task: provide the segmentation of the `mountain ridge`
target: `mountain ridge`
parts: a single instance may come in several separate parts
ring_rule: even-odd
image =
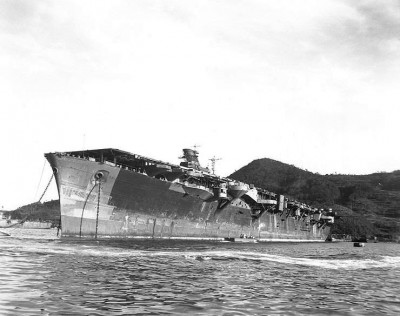
[[[396,170],[392,172],[378,172],[366,175],[327,174],[323,175],[306,170],[269,158],[262,158],[254,160],[245,166],[231,174],[229,178],[255,185],[255,186],[265,188],[276,193],[285,195],[319,208],[331,208],[338,211],[342,216],[332,229],[333,233],[343,233],[343,226],[347,226],[346,231],[351,232],[350,226],[357,230],[361,229],[353,219],[358,217],[358,221],[366,229],[365,234],[378,235],[387,239],[397,239],[400,234],[400,171]]]

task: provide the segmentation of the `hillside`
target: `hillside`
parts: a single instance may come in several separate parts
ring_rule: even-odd
[[[357,231],[358,234],[378,235],[382,238],[389,239],[397,238],[400,234],[400,170],[389,173],[376,173],[368,175],[322,175],[303,170],[294,166],[270,159],[265,158],[256,160],[230,175],[231,178],[265,188],[274,192],[292,197],[317,207],[332,208],[344,217],[337,220],[332,229],[332,233],[343,234]]]
[[[55,226],[59,224],[60,218],[60,211],[59,200],[53,200],[48,202],[40,203],[34,203],[22,206],[11,212],[11,219],[26,219],[30,221],[35,221],[52,222]]]
[[[338,199],[340,192],[335,184],[322,176],[311,172],[300,169],[294,166],[270,159],[257,159],[228,177],[248,183],[252,183],[256,186],[265,188],[276,193],[288,195],[310,204],[318,206],[326,203],[333,204]]]

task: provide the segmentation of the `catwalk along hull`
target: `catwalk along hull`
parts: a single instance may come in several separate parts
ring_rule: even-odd
[[[72,237],[79,236],[127,238],[127,237],[221,239],[228,237],[238,238],[243,235],[252,236],[262,241],[325,241],[329,231],[329,227],[320,228],[316,225],[311,225],[309,221],[285,216],[285,213],[277,214],[266,212],[256,219],[252,218],[250,208],[241,200],[233,200],[226,208],[218,209],[218,201],[205,201],[188,194],[181,183],[168,181],[164,178],[159,179],[113,163],[101,162],[64,154],[52,153],[46,155],[55,175],[60,201],[62,235]]]

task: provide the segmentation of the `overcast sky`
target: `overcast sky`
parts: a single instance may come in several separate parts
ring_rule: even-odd
[[[374,1],[293,0],[135,1],[59,1],[0,0],[0,127],[2,179],[0,183],[0,206],[10,209],[38,200],[52,172],[42,155],[46,152],[112,147],[178,164],[182,148],[199,146],[201,164],[207,165],[211,157],[223,158],[216,165],[217,174],[226,176],[255,159],[267,157],[323,174],[329,173],[362,174],[400,169],[399,153],[400,75],[400,2],[396,0]],[[54,181],[44,200],[58,198]]]

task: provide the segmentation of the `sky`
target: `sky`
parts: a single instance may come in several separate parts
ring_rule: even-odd
[[[258,158],[270,158],[321,174],[367,174],[380,171],[389,172],[400,169],[398,136],[400,132],[400,0],[370,1],[336,0],[216,0],[212,1],[162,0],[100,0],[58,1],[0,0],[0,134],[2,177],[0,184],[0,208],[12,209],[38,200],[51,177],[51,169],[44,157],[44,153],[111,147],[177,164],[183,148],[192,148],[197,144],[202,165],[207,166],[212,157],[220,158],[216,164],[216,172],[225,177]],[[42,201],[58,198],[54,179]]]

